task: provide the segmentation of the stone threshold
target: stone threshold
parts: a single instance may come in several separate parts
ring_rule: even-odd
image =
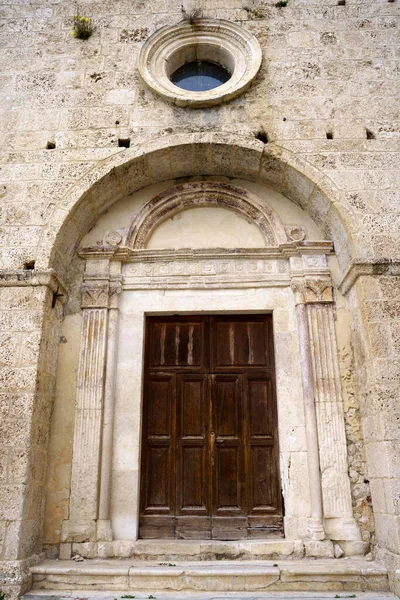
[[[155,600],[320,600],[327,599],[332,600],[336,594],[324,591],[318,592],[225,592],[166,592],[158,593]],[[22,600],[62,600],[66,598],[73,600],[81,600],[82,596],[87,600],[121,600],[126,594],[124,590],[110,592],[78,590],[70,591],[44,590],[38,590],[29,592],[22,596]],[[356,596],[358,600],[396,600],[399,598],[390,592],[358,592]],[[135,600],[148,600],[151,590],[147,590],[149,591],[136,593]],[[342,598],[347,597],[343,594]]]
[[[147,560],[162,560],[166,561],[181,560],[266,560],[274,558],[291,558],[300,559],[307,554],[307,549],[311,552],[319,552],[310,555],[322,558],[333,557],[333,546],[331,542],[312,542],[312,548],[301,540],[288,540],[282,539],[229,541],[207,540],[175,540],[154,539],[150,540],[122,541],[60,544],[60,559],[68,559],[75,555],[79,555],[85,558],[131,558]]]
[[[233,561],[184,561],[177,563],[163,563],[152,561],[122,559],[114,560],[97,560],[78,562],[49,560],[31,568],[33,579],[33,593],[37,590],[92,590],[96,591],[121,590],[132,592],[149,591],[150,593],[172,591],[215,592],[285,591],[384,592],[388,591],[387,571],[383,566],[369,561],[348,559],[302,560],[280,561],[248,561],[240,563]]]

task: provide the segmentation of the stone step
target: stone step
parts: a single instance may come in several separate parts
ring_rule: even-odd
[[[121,541],[90,543],[72,543],[72,555],[78,554],[86,558],[138,558],[147,560],[166,561],[222,560],[266,560],[276,558],[303,558],[305,551],[305,546],[302,540],[289,540],[281,539],[230,541],[206,540],[176,540],[155,539],[151,540]],[[71,548],[65,548],[68,544],[62,544],[62,549],[71,552]],[[326,550],[324,543],[318,543],[322,550]],[[329,549],[333,555],[333,547],[331,543]],[[328,556],[320,555],[321,559]],[[70,558],[70,556],[65,556],[61,558]]]
[[[336,597],[345,598],[354,597],[354,594],[338,594],[330,592],[224,592],[220,593],[216,592],[203,592],[199,593],[186,591],[184,592],[168,592],[158,593],[154,600],[326,600],[331,600]],[[82,596],[85,600],[121,600],[121,597],[127,595],[125,591],[113,592],[100,592],[83,590],[67,591],[41,590],[43,591],[33,591],[22,596],[22,600],[82,600]],[[397,596],[388,592],[359,592],[355,595],[357,600],[397,600]],[[135,596],[135,600],[148,600],[152,594],[147,591],[129,595]]]
[[[49,560],[30,568],[33,575],[33,591],[42,590],[59,590],[101,591],[122,590],[134,596],[136,592],[160,593],[169,591],[208,592],[236,592],[295,591],[364,592],[369,591],[384,592],[388,591],[387,569],[373,562],[348,559],[302,560],[280,561],[276,563],[269,561],[196,561],[164,564],[151,561],[117,560],[96,560],[79,562]]]

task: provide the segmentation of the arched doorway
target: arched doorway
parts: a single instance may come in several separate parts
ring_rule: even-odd
[[[112,400],[115,386],[127,387],[124,374],[119,377],[115,362],[122,353],[133,368],[129,381],[134,381],[136,425],[132,424],[130,436],[135,431],[135,469],[130,468],[136,482],[130,493],[130,509],[123,508],[114,519],[113,527],[118,539],[135,539],[138,533],[139,439],[141,412],[142,360],[117,347],[116,337],[110,337],[110,329],[126,335],[122,323],[130,322],[129,334],[143,348],[144,316],[148,314],[209,312],[210,298],[218,312],[251,313],[273,312],[278,360],[284,356],[300,366],[301,360],[295,347],[298,342],[298,333],[294,333],[295,304],[291,285],[299,291],[298,303],[318,301],[331,308],[331,279],[326,257],[332,253],[332,246],[309,218],[305,228],[291,217],[285,229],[267,202],[256,202],[251,184],[244,182],[237,188],[223,178],[216,182],[215,177],[209,181],[194,181],[177,188],[170,182],[161,183],[161,190],[142,191],[136,196],[139,205],[145,206],[131,222],[119,222],[125,226],[102,227],[103,234],[98,238],[101,227],[95,227],[88,235],[81,257],[86,260],[86,274],[82,290],[84,295],[84,319],[81,363],[87,365],[90,359],[95,367],[85,384],[86,371],[79,376],[77,390],[83,404],[77,415],[83,418],[78,426],[74,453],[75,467],[75,495],[71,492],[70,517],[63,525],[63,543],[93,543],[97,540],[111,540],[110,492],[115,505],[117,493],[121,507],[126,494],[126,468],[114,469],[125,473],[113,473],[110,445],[113,407],[105,399]],[[150,248],[147,243],[161,231],[161,226],[174,218],[181,207],[189,209],[185,202],[174,204],[174,198],[184,198],[190,187],[193,198],[202,198],[207,187],[211,197],[230,196],[229,210],[233,207],[239,219],[246,218],[258,227],[265,247],[231,250],[208,249],[209,243],[193,251]],[[311,507],[307,500],[297,504],[305,514],[286,513],[286,534],[289,539],[308,537],[310,530],[317,539],[324,537],[320,497],[319,506]],[[339,491],[346,499],[337,512],[334,507],[328,518],[331,538],[348,544],[360,544],[358,531],[352,518],[349,488],[339,483]],[[297,395],[297,409],[288,422],[296,427],[300,416],[304,436],[307,420],[302,414],[301,373],[297,368],[278,388],[278,397],[286,397],[287,406],[281,414],[293,409],[293,386]],[[309,451],[304,448],[293,457],[291,451],[281,454],[289,463],[291,483],[285,470],[283,486],[308,482],[296,492],[309,499],[310,489],[306,458]],[[93,421],[85,423],[85,405],[109,425],[107,435],[99,427],[93,433]],[[88,427],[97,452],[82,443],[84,427]],[[96,387],[100,394],[96,406],[85,404]],[[340,398],[336,398],[334,422],[340,426]],[[342,426],[342,472],[346,473],[344,432]],[[289,322],[292,328],[289,358],[285,333]],[[119,302],[120,326],[116,324],[117,300],[122,285],[123,291]],[[212,208],[213,200],[207,200],[195,208]],[[307,226],[318,239],[304,239]],[[224,296],[233,288],[236,298],[227,302]],[[100,460],[101,470],[86,470],[93,466],[93,456],[95,466]],[[174,290],[189,290],[189,294],[175,295]],[[122,410],[118,418],[127,420],[127,411]],[[82,510],[82,497],[87,501],[87,511]],[[72,519],[74,502],[77,508],[76,519]],[[312,514],[312,528],[308,528],[310,509]],[[258,290],[256,298],[250,299],[252,290]],[[278,318],[283,309],[287,321]],[[167,303],[164,290],[171,290]],[[334,343],[334,337],[328,335],[328,344]],[[328,377],[335,379],[336,374],[330,370]],[[117,448],[123,467],[126,462]],[[296,505],[295,496],[287,504]],[[325,326],[331,328],[331,315]],[[105,389],[104,408],[101,393]],[[283,439],[291,441],[289,435],[282,435]],[[100,479],[100,496],[96,491]],[[289,427],[282,419],[281,427]],[[314,454],[318,460],[314,438]],[[248,215],[243,208],[247,201]],[[336,475],[337,481],[347,478]],[[135,239],[141,242],[135,249]],[[111,210],[106,218],[112,218]]]

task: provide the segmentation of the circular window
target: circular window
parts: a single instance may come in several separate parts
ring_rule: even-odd
[[[143,46],[139,58],[139,72],[149,87],[166,99],[180,106],[202,107],[217,104],[231,99],[248,88],[260,68],[262,55],[258,42],[251,34],[236,24],[228,21],[204,19],[200,19],[194,23],[184,22],[171,27],[165,27],[154,33]]]
[[[180,67],[172,74],[170,79],[178,87],[188,91],[194,91],[199,92],[211,90],[225,83],[231,78],[231,74],[223,67],[215,63],[200,61],[186,63]]]

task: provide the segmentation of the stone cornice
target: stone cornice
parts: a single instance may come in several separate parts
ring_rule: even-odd
[[[13,271],[3,270],[0,271],[0,287],[32,287],[45,286],[58,295],[66,301],[67,297],[67,292],[65,284],[60,279],[54,269],[50,269],[48,270],[17,270]]]
[[[356,258],[351,261],[341,281],[339,282],[338,287],[342,294],[345,295],[349,292],[360,276],[378,276],[386,274],[394,276],[400,276],[400,259],[390,259],[384,258],[378,259],[370,258]]]
[[[310,255],[333,254],[333,244],[329,241],[301,241],[297,242],[288,242],[275,247],[248,249],[223,249],[219,248],[201,249],[190,249],[142,250],[136,250],[123,246],[114,247],[102,246],[84,247],[79,250],[79,256],[86,260],[98,260],[106,259],[123,263],[128,262],[152,262],[156,261],[169,262],[178,260],[188,261],[202,259],[232,259],[236,258],[251,259],[289,258],[293,256]]]

